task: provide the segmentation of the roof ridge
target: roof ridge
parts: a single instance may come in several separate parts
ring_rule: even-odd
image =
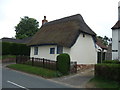
[[[66,21],[77,20],[79,21],[80,20],[84,21],[82,16],[80,14],[76,14],[74,15],[73,15],[65,17],[58,19],[48,22],[47,23],[42,25],[42,26],[51,25],[55,23],[68,22]],[[79,18],[79,19],[78,20],[78,18]]]

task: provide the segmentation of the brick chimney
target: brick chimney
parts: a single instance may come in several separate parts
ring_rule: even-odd
[[[44,19],[42,21],[42,25],[48,22],[48,20],[46,20],[46,16],[44,16]]]

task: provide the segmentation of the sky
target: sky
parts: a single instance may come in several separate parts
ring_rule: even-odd
[[[0,38],[7,37],[11,38],[14,37],[15,37],[15,29],[14,27],[19,23],[21,19],[19,18],[24,18],[22,17],[27,16],[31,18],[35,18],[39,23],[39,26],[41,26],[42,22],[41,22],[45,15],[48,21],[51,21],[65,17],[77,14],[81,14],[84,20],[91,29],[99,36],[103,36],[112,37],[112,31],[111,29],[113,25],[117,22],[118,18],[118,4],[119,0],[0,0]]]

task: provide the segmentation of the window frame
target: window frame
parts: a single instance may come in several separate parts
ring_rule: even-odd
[[[34,47],[34,55],[38,55],[38,47]]]
[[[51,48],[50,49],[50,54],[55,54],[55,48],[53,47]]]
[[[57,49],[57,54],[62,54],[63,52],[63,46],[59,46],[58,44]]]

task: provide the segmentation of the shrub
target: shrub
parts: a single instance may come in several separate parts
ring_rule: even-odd
[[[2,42],[2,55],[29,55],[30,53],[30,46],[29,48],[26,44],[12,43],[6,42]]]
[[[98,64],[96,65],[95,66],[95,76],[100,77],[107,79],[116,80],[114,81],[119,81],[120,80],[119,75],[120,77],[120,65],[118,64]]]
[[[6,42],[2,42],[2,54],[5,55],[9,55],[10,53],[10,49],[9,51],[10,47],[10,43]]]
[[[118,60],[106,60],[102,62],[104,63],[115,64],[120,64],[120,61]]]
[[[63,75],[64,73],[64,75],[69,73],[70,69],[70,56],[67,54],[61,54],[57,56],[57,67],[58,71],[60,71]]]

